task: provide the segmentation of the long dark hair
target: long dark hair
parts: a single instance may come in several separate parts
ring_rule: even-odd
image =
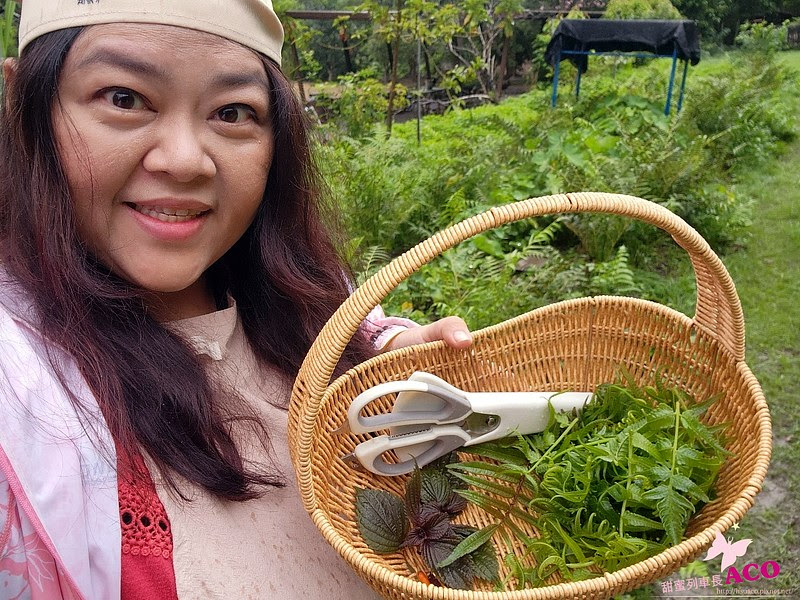
[[[0,117],[0,258],[7,272],[32,300],[43,336],[72,357],[100,405],[119,452],[134,457],[141,447],[177,491],[175,474],[199,485],[221,498],[243,500],[258,496],[266,485],[283,485],[280,474],[246,467],[231,434],[232,421],[258,421],[246,407],[233,416],[223,405],[201,362],[185,341],[157,322],[145,304],[146,293],[111,273],[88,252],[78,237],[67,180],[58,159],[50,110],[58,98],[58,78],[66,55],[83,28],[72,28],[49,33],[31,42],[20,59]],[[275,150],[264,197],[254,222],[232,249],[208,272],[218,294],[230,293],[236,299],[245,334],[260,362],[275,364],[284,374],[293,377],[321,327],[348,294],[346,276],[352,275],[334,250],[342,237],[324,201],[317,169],[314,165],[304,113],[285,76],[271,60],[262,57],[268,79]],[[365,337],[356,335],[344,356],[339,371],[374,354]],[[77,410],[83,405],[66,383],[63,366],[52,351],[50,360]],[[267,433],[262,423],[258,424],[263,441]]]

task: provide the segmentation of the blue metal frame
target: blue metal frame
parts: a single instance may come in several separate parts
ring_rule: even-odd
[[[561,50],[557,53],[553,81],[553,88],[551,100],[551,106],[555,108],[557,100],[561,58],[562,54],[567,55],[608,56],[623,56],[627,57],[651,59],[656,58],[672,58],[672,64],[667,94],[667,98],[664,111],[666,116],[670,114],[671,106],[677,63],[677,47],[676,45],[671,55],[625,52],[599,52],[589,51]],[[685,60],[677,109],[679,113],[682,107],[688,68],[688,60]],[[579,68],[576,83],[576,98],[578,98],[580,93],[581,77],[581,72]]]

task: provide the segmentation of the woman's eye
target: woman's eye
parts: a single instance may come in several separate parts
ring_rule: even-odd
[[[221,121],[228,123],[240,123],[245,121],[248,119],[255,119],[254,111],[248,107],[243,105],[229,105],[218,110],[216,114]]]
[[[145,107],[144,102],[140,95],[130,90],[124,89],[113,89],[105,92],[106,99],[115,106],[122,109],[129,110],[140,109]]]

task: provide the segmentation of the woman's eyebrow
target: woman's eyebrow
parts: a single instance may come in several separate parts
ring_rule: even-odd
[[[156,64],[141,60],[108,48],[100,48],[90,53],[80,61],[76,67],[76,71],[99,64],[103,64],[115,67],[119,67],[138,74],[161,80],[167,80],[169,77],[166,71]]]
[[[79,70],[101,64],[124,69],[151,78],[165,81],[170,79],[169,74],[158,65],[120,52],[109,48],[100,48],[91,52],[78,63],[75,70]],[[255,70],[249,71],[224,73],[213,77],[209,83],[210,87],[218,89],[247,87],[252,85],[264,89],[269,89],[269,82],[265,72]]]
[[[266,75],[263,71],[246,71],[242,72],[231,72],[218,75],[213,77],[210,82],[210,87],[218,89],[233,88],[240,88],[250,86],[256,86],[264,90],[269,89],[269,82]]]

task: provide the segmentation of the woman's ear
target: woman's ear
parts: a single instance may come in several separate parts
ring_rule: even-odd
[[[3,88],[4,90],[3,95],[6,103],[7,103],[10,96],[9,91],[14,84],[17,70],[17,59],[13,58],[8,58],[3,61]],[[8,108],[8,103],[5,107]]]

